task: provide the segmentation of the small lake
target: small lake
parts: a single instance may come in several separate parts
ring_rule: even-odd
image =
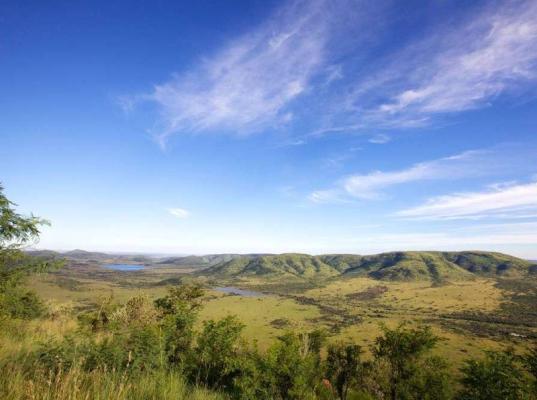
[[[262,297],[266,296],[263,293],[244,289],[242,289],[235,287],[227,286],[229,287],[213,287],[212,289],[220,292],[246,297]]]
[[[133,264],[103,264],[104,269],[105,268],[110,269],[118,271],[137,271],[145,269],[145,265]]]

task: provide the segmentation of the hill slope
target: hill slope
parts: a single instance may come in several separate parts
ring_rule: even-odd
[[[171,257],[160,260],[156,263],[159,265],[180,266],[197,267],[201,268],[208,267],[225,262],[233,260],[233,259],[243,257],[243,256],[236,254],[210,254],[212,255],[195,256],[195,255],[175,257]]]
[[[251,276],[280,277],[290,276],[307,279],[325,278],[351,274],[368,276],[380,280],[428,280],[434,282],[467,279],[474,276],[503,277],[519,277],[527,275],[533,271],[532,263],[515,257],[499,253],[487,252],[467,251],[465,252],[394,252],[365,256],[345,254],[338,254],[314,256],[303,254],[257,255],[236,256],[231,259],[217,263],[201,272],[204,275],[222,277],[247,277]]]
[[[319,257],[303,254],[283,254],[279,255],[248,255],[233,259],[216,265],[203,271],[203,275],[212,275],[228,277],[269,276],[284,276],[305,278],[306,279],[336,276],[341,273],[338,269],[326,263]]]
[[[467,251],[465,252],[449,252],[443,253],[444,257],[450,261],[475,274],[487,276],[522,276],[532,271],[532,262],[504,254],[495,252],[487,252]]]
[[[346,274],[354,273],[359,274],[365,274],[376,279],[387,280],[430,280],[436,282],[469,278],[472,274],[460,266],[446,259],[441,253],[431,252],[395,252],[363,257],[358,265],[345,271]]]

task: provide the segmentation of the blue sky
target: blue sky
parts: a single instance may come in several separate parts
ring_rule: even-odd
[[[264,252],[367,253],[396,250],[495,250],[537,259],[537,3],[533,1],[378,1],[339,0],[283,1],[253,0],[228,2],[208,1],[69,2],[7,1],[0,7],[0,181],[21,211],[49,218],[38,248],[166,253]]]

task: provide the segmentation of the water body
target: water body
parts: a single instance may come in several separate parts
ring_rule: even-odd
[[[262,293],[244,289],[242,289],[235,287],[227,286],[229,287],[215,287],[212,289],[225,293],[232,294],[245,297],[262,297],[266,296]]]
[[[103,267],[105,268],[114,270],[119,271],[137,271],[145,269],[145,265],[133,264],[104,264]]]

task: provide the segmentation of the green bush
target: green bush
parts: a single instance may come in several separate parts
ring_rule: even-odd
[[[12,318],[31,319],[37,318],[45,314],[46,308],[41,300],[34,292],[22,289],[18,287],[7,288],[3,293],[0,293],[0,310],[6,315]]]
[[[266,362],[268,375],[270,380],[271,390],[275,398],[280,399],[311,399],[315,398],[315,393],[320,387],[322,381],[320,361],[320,351],[324,338],[324,334],[320,331],[314,331],[311,333],[298,335],[290,332],[280,337],[278,341],[269,349]]]
[[[333,386],[337,394],[341,400],[346,400],[348,395],[349,390],[355,383],[360,381],[360,377],[362,368],[362,364],[360,359],[361,349],[359,345],[338,343],[328,346],[326,364],[325,368],[327,377]]]
[[[503,352],[496,352],[490,351],[486,352],[484,360],[468,360],[465,365],[461,370],[463,374],[461,381],[463,388],[460,392],[458,397],[462,400],[505,400],[528,399],[530,395],[530,385],[527,376],[520,363],[520,360],[511,349]]]
[[[219,388],[223,390],[232,391],[235,378],[240,375],[242,362],[241,351],[241,335],[244,325],[237,320],[235,316],[229,316],[217,321],[210,320],[204,322],[202,330],[197,339],[197,344],[192,355],[192,367],[191,376],[195,382],[212,388]]]
[[[393,400],[402,399],[417,399],[426,398],[427,392],[423,393],[429,384],[438,383],[438,377],[424,375],[427,370],[423,368],[426,364],[422,363],[422,358],[434,348],[439,338],[432,333],[429,327],[410,328],[403,324],[394,329],[383,327],[383,336],[378,337],[373,348],[373,354],[375,358],[377,371],[383,373],[385,378],[383,384],[379,389],[388,398]]]

